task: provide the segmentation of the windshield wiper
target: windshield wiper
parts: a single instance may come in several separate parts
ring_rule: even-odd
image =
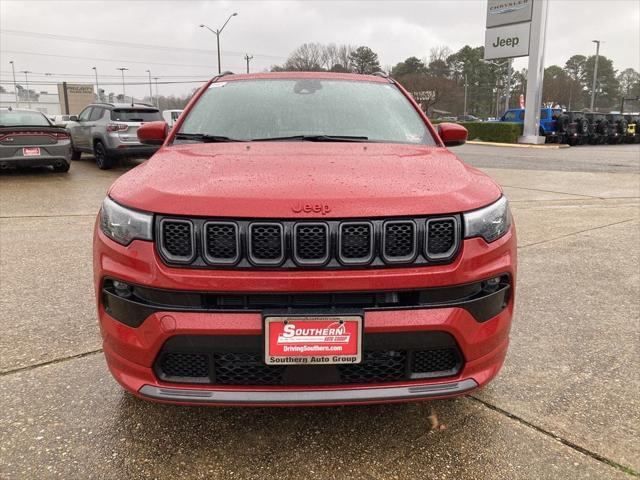
[[[181,140],[190,140],[199,141],[204,143],[225,142],[239,142],[244,141],[224,136],[204,134],[194,133],[178,133],[175,138]]]
[[[287,141],[291,140],[323,142],[357,142],[368,141],[368,137],[364,136],[329,135],[292,135],[294,136],[273,137],[269,138],[253,139],[250,141]]]

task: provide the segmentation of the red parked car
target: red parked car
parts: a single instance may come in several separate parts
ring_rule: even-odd
[[[516,236],[506,198],[494,180],[462,162],[446,148],[466,141],[466,129],[446,122],[434,128],[402,86],[383,76],[294,72],[216,76],[196,94],[170,133],[163,122],[146,123],[137,132],[143,143],[163,145],[151,159],[120,177],[110,188],[96,223],[94,242],[95,287],[105,356],[112,374],[125,389],[142,398],[173,403],[220,405],[326,405],[407,401],[459,396],[486,384],[498,373],[505,357],[514,302],[516,271]]]

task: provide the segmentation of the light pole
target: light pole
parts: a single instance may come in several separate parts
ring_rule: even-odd
[[[95,74],[96,90],[96,96],[98,101],[100,101],[101,100],[100,95],[98,80],[97,66],[96,68],[95,66],[91,68],[93,69]]]
[[[229,17],[220,29],[215,30],[204,24],[200,24],[199,27],[207,29],[216,35],[217,41],[217,47],[218,69],[218,74],[221,74],[220,48],[220,35],[227,24],[233,16],[237,16],[239,13],[235,12],[229,16]]]
[[[14,62],[12,61],[8,62],[11,64],[13,77],[14,91],[16,104],[16,108],[19,108],[19,101],[17,89],[16,85],[15,70]]]
[[[507,65],[507,75],[505,93],[505,112],[509,110],[510,104],[511,86],[512,74],[512,58],[509,58]]]
[[[153,98],[151,76],[151,72],[149,69],[145,71],[148,73],[149,82],[149,86],[150,102],[153,103]]]
[[[595,100],[596,90],[597,75],[599,55],[599,51],[601,40],[592,40],[593,43],[596,43],[596,52],[594,65],[594,69],[592,87],[591,99],[590,106],[590,111],[594,111]]]
[[[28,73],[33,73],[31,72],[26,70],[19,73],[25,73],[25,79],[27,90],[27,98],[28,108],[31,108],[31,102],[29,86],[28,79]]]
[[[116,68],[116,69],[121,71],[122,77],[123,98],[123,102],[126,102],[125,85],[124,72],[128,70],[128,68],[122,67],[118,67],[120,68]],[[133,99],[132,102],[133,104]]]
[[[467,75],[465,72],[464,77],[464,102],[463,115],[466,116],[467,114],[467,89],[468,85],[467,80]]]
[[[160,77],[153,77],[155,81],[156,102],[156,108],[159,108],[159,103],[158,84],[158,78]]]
[[[253,59],[253,55],[249,56],[248,54],[245,54],[246,66],[246,73],[248,74],[250,73],[249,64],[250,60]]]

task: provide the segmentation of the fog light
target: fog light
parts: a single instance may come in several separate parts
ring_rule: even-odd
[[[126,283],[115,280],[114,279],[113,284],[114,290],[116,295],[120,297],[129,298],[132,294],[132,287]]]
[[[498,290],[500,285],[501,279],[502,277],[498,276],[485,281],[483,290],[486,292],[494,292]]]

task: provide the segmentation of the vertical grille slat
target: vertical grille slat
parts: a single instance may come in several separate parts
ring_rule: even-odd
[[[251,261],[257,264],[270,265],[277,265],[281,263],[284,257],[284,229],[282,224],[278,223],[252,223],[249,227],[249,254]]]
[[[204,251],[206,260],[210,263],[215,264],[232,264],[238,261],[240,253],[240,247],[238,226],[234,223],[230,222],[207,222],[204,226]]]
[[[321,223],[299,223],[294,226],[293,240],[294,244],[294,257],[297,263],[309,265],[319,265],[323,264],[328,260],[329,254],[329,229],[327,224]]]
[[[195,256],[195,242],[194,231],[192,223],[188,220],[166,219],[161,222],[161,247],[165,256],[170,260],[176,262],[190,262]]]
[[[445,259],[451,256],[457,248],[459,231],[457,218],[453,217],[430,219],[427,221],[426,242],[426,257],[434,260]]]
[[[413,260],[417,252],[417,243],[416,226],[413,221],[398,220],[400,221],[391,221],[385,222],[383,229],[383,258],[389,262],[405,262]]]
[[[339,237],[339,257],[342,262],[348,264],[367,264],[373,259],[374,233],[373,225],[368,222],[345,222],[340,224]]]

